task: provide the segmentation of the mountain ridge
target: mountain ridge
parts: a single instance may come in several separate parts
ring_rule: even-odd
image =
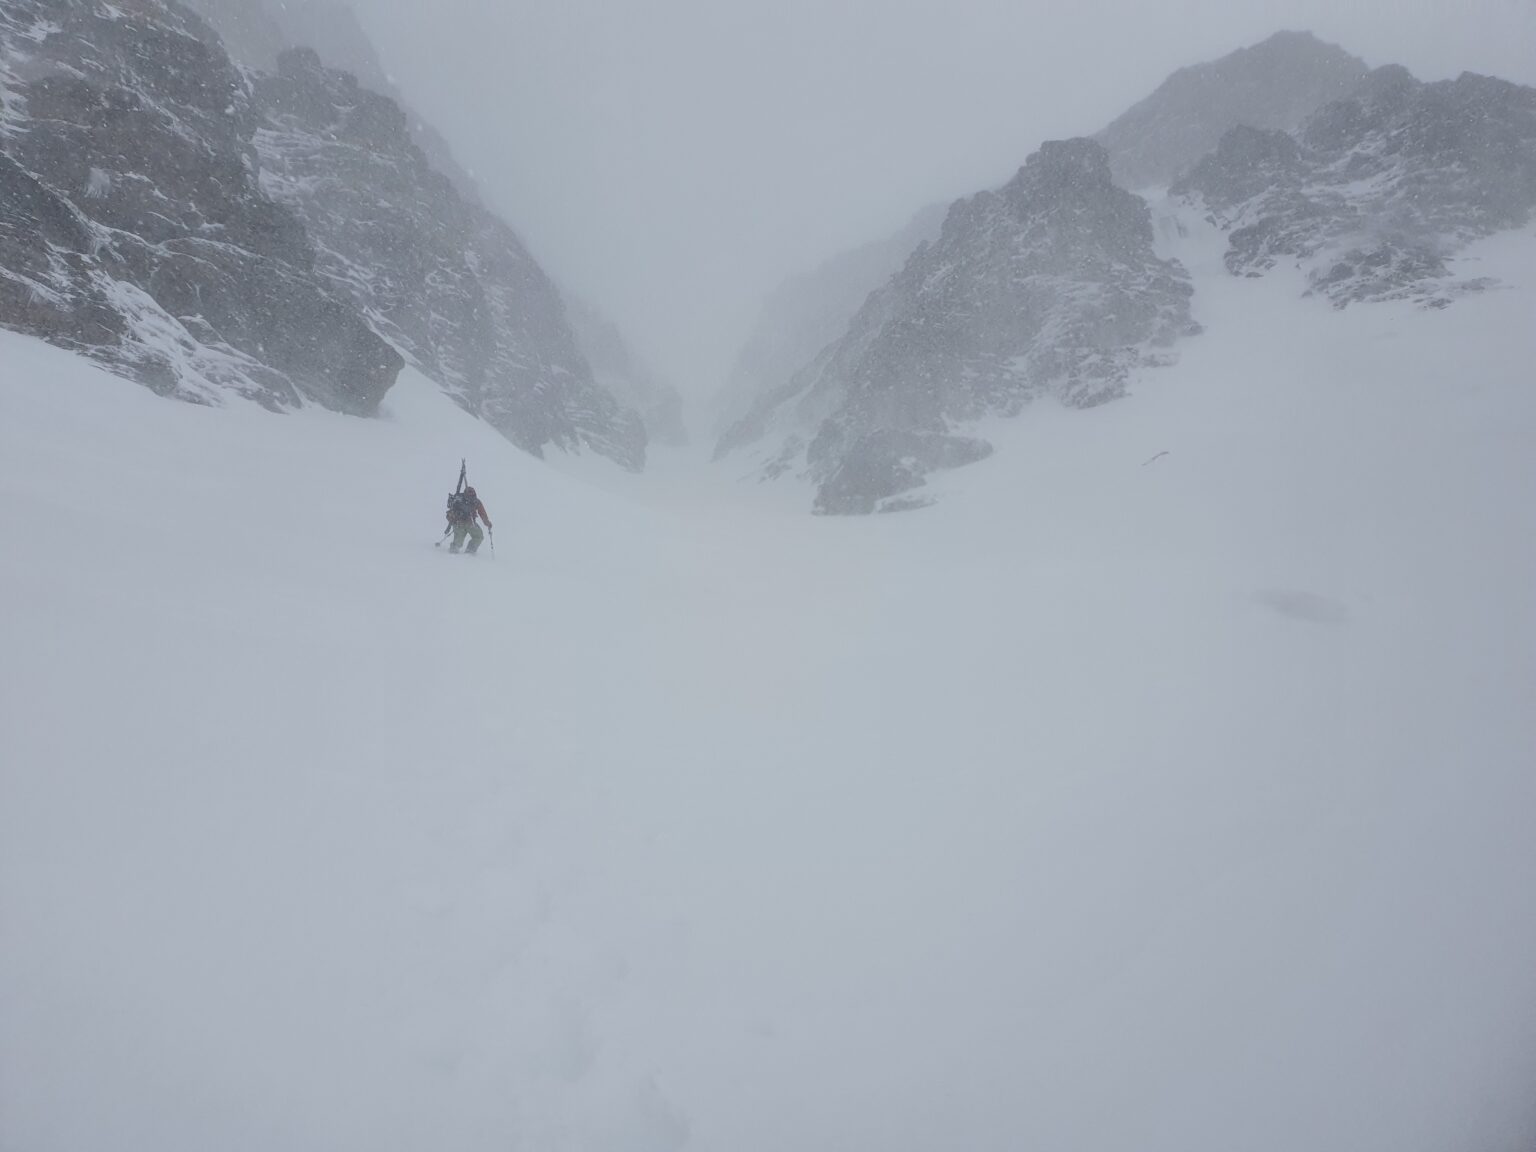
[[[388,96],[367,90],[349,73],[326,68],[312,50],[279,49],[274,73],[236,64],[202,15],[160,0],[143,0],[128,11],[101,0],[17,0],[0,16],[0,322],[88,353],[164,394],[211,404],[236,394],[278,410],[313,401],[349,414],[372,415],[406,359],[427,369],[458,402],[526,451],[593,451],[633,471],[644,466],[646,433],[640,417],[598,384],[573,335],[560,295],[509,226],[462,193],[454,177],[436,168],[417,143],[419,125]],[[283,35],[259,4],[231,7],[250,52],[278,49]]]
[[[109,5],[15,0],[0,12],[0,323],[81,351],[167,395],[208,404],[235,393],[277,410],[312,402],[353,414],[371,415],[398,373],[402,359],[314,275],[315,252],[299,219],[267,198],[259,184],[250,146],[259,122],[248,81],[229,62],[212,33],[193,13],[148,2],[133,16]]]
[[[1199,204],[1230,236],[1227,266],[1234,275],[1257,276],[1286,260],[1306,269],[1310,290],[1337,305],[1402,298],[1441,308],[1459,295],[1490,286],[1482,279],[1458,280],[1450,274],[1446,260],[1473,239],[1523,225],[1536,209],[1536,89],[1468,72],[1447,81],[1423,82],[1398,65],[1374,71],[1351,95],[1319,110],[1293,134],[1236,129],[1171,189],[1174,194]]]
[[[277,73],[259,75],[253,87],[264,123],[255,140],[268,193],[296,213],[320,243],[320,271],[397,346],[460,404],[528,451],[590,449],[636,471],[645,463],[645,432],[639,418],[598,385],[574,338],[558,291],[509,226],[487,210],[462,198],[450,179],[432,166],[410,137],[406,114],[388,97],[366,90],[348,73],[326,67],[312,49],[288,49],[280,55]]]
[[[1000,228],[988,207],[1006,201],[1016,181],[954,204],[938,239],[916,247],[905,267],[872,294],[838,339],[790,377],[762,391],[752,410],[721,437],[718,458],[745,460],[762,481],[793,475],[813,485],[817,512],[863,513],[921,507],[928,474],[981,460],[993,449],[974,429],[982,417],[1018,415],[1023,396],[1048,394],[1075,408],[1115,399],[1175,356],[1173,345],[1199,328],[1176,303],[1178,279],[1125,277],[1132,261],[1087,259],[1079,275],[1053,287],[1056,316],[1042,324],[1040,303],[1018,290],[1037,273],[1026,267],[995,273],[1044,234],[1021,217]],[[1258,277],[1285,261],[1303,269],[1308,292],[1339,306],[1404,298],[1436,309],[1495,283],[1489,276],[1455,277],[1448,260],[1472,239],[1523,225],[1536,208],[1536,89],[1474,74],[1426,85],[1398,66],[1367,72],[1345,95],[1312,108],[1292,131],[1230,126],[1172,187],[1171,196],[1202,211],[1228,237],[1227,270],[1235,276]],[[1300,57],[1304,82],[1272,111],[1287,120],[1354,74],[1354,58],[1305,34],[1283,34],[1204,67],[1178,72],[1121,125],[1187,112],[1188,91],[1220,94],[1233,85],[1233,63],[1256,59],[1265,65],[1255,90],[1268,92]],[[1118,245],[1113,224],[1078,227],[1105,204],[1116,159],[1099,142],[1105,187],[1074,189],[1083,198],[1051,225],[1085,245]],[[1039,156],[1073,150],[1078,162],[1042,167],[1070,187],[1088,154],[1086,142],[1053,142]],[[1201,141],[1233,117],[1235,108],[1222,99],[1184,125]],[[1158,318],[1151,329],[1102,338],[1127,317]],[[1106,291],[1114,303],[1075,313],[1072,301]],[[1073,364],[1092,364],[1094,371],[1074,380]],[[913,380],[913,365],[925,365],[923,380]],[[954,239],[965,228],[974,233],[966,244]]]
[[[741,444],[759,438],[776,419],[786,440],[767,468],[771,474],[800,470],[817,484],[816,510],[826,513],[857,513],[910,507],[902,494],[920,486],[926,472],[973,462],[991,450],[984,441],[956,432],[957,426],[990,415],[1014,416],[1033,400],[1048,394],[1076,408],[1094,406],[1121,395],[1133,368],[1169,362],[1173,342],[1199,330],[1189,315],[1190,286],[1181,266],[1155,256],[1150,212],[1141,199],[1113,185],[1106,151],[1091,140],[1049,141],[1002,187],[953,204],[937,241],[920,246],[889,284],[869,298],[842,339],[831,345],[781,393],[769,396],[728,440]]]

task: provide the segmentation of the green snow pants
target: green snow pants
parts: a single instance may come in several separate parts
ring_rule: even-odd
[[[453,537],[449,551],[458,552],[463,548],[466,534],[470,541],[468,547],[464,549],[467,554],[475,554],[484,539],[484,532],[476,521],[456,522],[452,524]]]

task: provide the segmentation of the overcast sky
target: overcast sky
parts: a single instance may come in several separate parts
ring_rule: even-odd
[[[919,208],[1001,182],[1045,139],[1094,132],[1184,64],[1210,59],[1284,28],[1309,29],[1376,64],[1400,62],[1430,80],[1473,69],[1536,85],[1536,0],[650,0],[430,0],[355,0],[361,17],[406,97],[443,131],[496,207],[517,227],[551,274],[604,309],[664,374],[693,397],[718,387],[767,290],[839,251],[893,231]]]

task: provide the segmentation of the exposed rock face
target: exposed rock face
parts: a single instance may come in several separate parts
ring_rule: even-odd
[[[276,409],[312,400],[345,412],[370,415],[408,357],[465,407],[535,454],[548,447],[599,452],[634,470],[643,465],[645,434],[640,419],[595,383],[570,329],[561,298],[509,227],[464,197],[422,154],[399,107],[303,50],[283,54],[275,77],[240,69],[198,16],[161,0],[15,0],[0,11],[0,322],[89,353],[166,393],[211,403],[233,390]],[[236,28],[251,44],[268,47],[280,34],[258,4]]]
[[[411,138],[406,116],[392,100],[361,87],[352,75],[324,67],[314,51],[295,48],[280,55],[277,75],[256,77],[253,96],[263,124],[255,136],[265,191],[300,217],[318,245],[317,271],[399,349],[467,410],[491,423],[515,443],[536,454],[549,445],[569,451],[591,449],[634,470],[644,466],[645,432],[641,420],[596,383],[567,322],[564,305],[556,289],[509,227],[485,210],[463,199],[448,178],[433,168]]]
[[[966,423],[988,416],[1016,416],[1031,400],[1050,395],[1071,406],[1087,407],[1121,396],[1133,369],[1170,360],[1173,341],[1197,330],[1189,315],[1190,285],[1182,266],[1155,256],[1150,211],[1141,199],[1113,185],[1104,148],[1083,139],[1047,143],[1006,186],[959,202],[951,209],[938,241],[921,247],[887,286],[869,298],[845,334],[730,432],[727,447],[764,439],[783,445],[768,467],[769,474],[799,468],[818,483],[817,510],[830,513],[861,513],[913,503],[890,499],[920,484],[925,473],[974,461],[990,451],[985,442],[960,431]]]
[[[1183,269],[1155,258],[1143,201],[1110,186],[1109,171],[1135,186],[1157,184],[1187,168],[1172,188],[1231,234],[1226,266],[1236,275],[1257,276],[1284,260],[1305,270],[1310,289],[1336,303],[1407,298],[1438,307],[1487,281],[1454,279],[1451,258],[1469,240],[1526,223],[1536,211],[1536,90],[1475,75],[1424,85],[1399,67],[1369,73],[1358,60],[1305,34],[1283,34],[1214,63],[1182,71],[1099,136],[1110,156],[1081,140],[1046,145],[1005,188],[955,204],[937,240],[922,247],[807,366],[766,386],[747,415],[726,430],[717,456],[753,447],[764,477],[795,471],[816,481],[821,512],[857,512],[913,506],[925,473],[979,458],[989,447],[964,426],[984,415],[1011,416],[1038,394],[1086,407],[1119,396],[1136,367],[1166,360],[1170,342],[1193,330]]]
[[[311,47],[327,66],[352,73],[362,87],[390,98],[406,112],[410,134],[434,168],[448,177],[465,200],[479,204],[480,196],[472,176],[458,164],[448,144],[434,128],[411,111],[382,64],[375,49],[350,6],[337,0],[187,0],[187,6],[204,16],[219,33],[233,59],[250,70],[273,74],[279,57],[288,48]]]
[[[258,123],[247,82],[203,23],[186,11],[152,0],[123,4],[61,0],[7,0],[0,16],[0,323],[85,352],[167,394],[210,403],[232,390],[276,409],[310,400],[344,412],[371,414],[401,368],[401,359],[346,302],[332,295],[313,271],[313,252],[300,221],[261,191],[250,143]]]
[[[578,346],[590,365],[595,379],[624,406],[640,413],[649,442],[677,446],[688,444],[688,434],[684,420],[682,399],[676,390],[658,378],[629,347],[618,327],[585,302],[567,293],[565,297],[567,312]]]
[[[1407,298],[1438,306],[1483,281],[1454,282],[1445,260],[1471,239],[1524,224],[1536,207],[1536,89],[1467,73],[1454,80],[1425,85],[1397,66],[1377,70],[1348,97],[1319,110],[1295,135],[1236,128],[1173,189],[1175,194],[1197,202],[1231,234],[1226,266],[1236,275],[1259,276],[1284,259],[1306,269],[1312,289],[1340,306],[1359,301]]]
[[[1361,60],[1306,33],[1283,32],[1220,59],[1180,70],[1095,138],[1107,148],[1116,180],[1129,189],[1168,183],[1216,147],[1225,132],[1239,125],[1288,129],[1298,127],[1311,112],[1351,91],[1370,71]],[[829,262],[819,270],[785,284],[769,301],[719,400],[721,456],[752,434],[752,410],[773,393],[790,394],[792,377],[830,343],[843,336],[864,299],[894,274],[922,241],[937,239],[944,213],[925,212],[903,233]]]
[[[1155,92],[1119,117],[1095,138],[1109,150],[1116,180],[1130,189],[1166,185],[1213,149],[1226,132],[1240,126],[1262,129],[1295,129],[1317,109],[1347,94],[1369,74],[1366,64],[1340,48],[1323,42],[1308,33],[1281,32],[1258,44],[1173,73]]]
[[[783,387],[799,369],[846,332],[849,322],[871,293],[883,286],[922,243],[937,239],[947,212],[947,205],[935,205],[919,213],[902,232],[833,257],[814,270],[787,281],[766,300],[750,338],[740,352],[730,379],[717,401],[716,434],[721,435],[749,415],[760,399],[773,389]]]

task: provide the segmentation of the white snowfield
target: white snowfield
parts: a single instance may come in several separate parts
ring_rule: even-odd
[[[40,342],[0,333],[0,1148],[7,1152],[564,1152],[1070,1149],[1076,1152],[1530,1152],[1536,1138],[1536,231],[1479,244],[1460,267],[1507,283],[1436,312],[1390,303],[1339,311],[1300,297],[1299,277],[1232,280],[1199,230],[1175,249],[1192,265],[1204,335],[1181,343],[1179,365],[1144,373],[1129,399],[1084,412],[1042,407],[998,430],[992,459],[936,478],[937,506],[907,515],[829,521],[744,500],[636,498],[631,477],[598,485],[527,458],[408,372],[377,421],[169,403]],[[431,547],[461,455],[496,522],[496,555],[464,560]]]

